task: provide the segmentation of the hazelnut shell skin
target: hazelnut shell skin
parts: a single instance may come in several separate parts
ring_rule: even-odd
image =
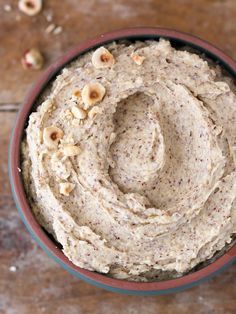
[[[26,69],[39,70],[43,68],[44,62],[44,58],[40,51],[36,48],[33,48],[26,50],[21,60],[22,65],[24,69]]]

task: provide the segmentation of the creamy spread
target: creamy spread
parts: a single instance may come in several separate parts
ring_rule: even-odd
[[[62,71],[57,77],[35,112],[30,115],[25,140],[22,144],[22,163],[24,182],[34,214],[41,225],[62,245],[64,254],[76,265],[117,278],[146,281],[179,276],[193,269],[196,265],[209,259],[231,242],[236,229],[236,99],[234,87],[230,80],[217,72],[214,66],[197,54],[174,49],[167,40],[127,43],[113,43],[84,54]]]

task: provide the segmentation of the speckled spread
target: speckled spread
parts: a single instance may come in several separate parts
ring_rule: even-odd
[[[22,145],[23,160],[22,164],[25,186],[35,215],[39,222],[63,247],[63,252],[74,264],[87,269],[107,274],[112,277],[130,280],[159,280],[180,275],[189,271],[198,264],[209,259],[231,241],[233,235],[236,231],[236,97],[231,82],[212,68],[208,63],[196,54],[173,49],[167,40],[132,43],[128,45],[112,43],[106,47],[114,57],[115,63],[110,67],[98,69],[91,62],[93,52],[88,52],[62,71],[45,97],[45,101],[30,116],[26,139]],[[88,114],[94,107],[90,107],[86,119],[78,120],[71,112],[74,106],[86,109],[79,95],[85,84],[100,82],[106,91],[104,97],[96,106],[96,114]],[[51,126],[59,128],[63,133],[54,149],[45,145],[44,129]],[[79,147],[77,154],[65,154],[65,146]],[[143,58],[141,63],[134,63],[133,52]],[[68,182],[70,189],[63,193],[63,188]]]

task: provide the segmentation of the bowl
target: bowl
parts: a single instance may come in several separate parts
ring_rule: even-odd
[[[191,35],[173,30],[161,28],[130,28],[107,33],[86,41],[78,45],[64,55],[46,69],[34,86],[29,92],[23,103],[15,124],[11,139],[9,153],[9,172],[10,180],[13,196],[21,217],[31,235],[46,253],[58,263],[63,268],[73,275],[90,283],[96,286],[112,291],[125,294],[142,295],[156,295],[176,292],[190,287],[205,281],[231,264],[236,258],[236,244],[231,247],[228,251],[211,263],[197,270],[178,278],[157,282],[133,282],[124,280],[114,279],[102,274],[83,269],[72,264],[53,240],[43,229],[36,220],[30,207],[25,193],[20,170],[20,145],[29,116],[40,95],[48,85],[60,71],[65,66],[80,55],[92,49],[112,41],[126,39],[131,40],[148,40],[146,39],[158,40],[160,37],[169,39],[174,46],[178,47],[187,45],[192,47],[205,55],[225,68],[232,76],[236,77],[236,63],[229,57],[217,48],[203,40]]]

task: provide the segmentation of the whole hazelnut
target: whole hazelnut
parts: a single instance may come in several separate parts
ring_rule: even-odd
[[[27,69],[39,70],[42,69],[44,63],[44,59],[42,55],[39,50],[35,48],[31,48],[25,52],[21,60],[21,62],[24,68]]]

